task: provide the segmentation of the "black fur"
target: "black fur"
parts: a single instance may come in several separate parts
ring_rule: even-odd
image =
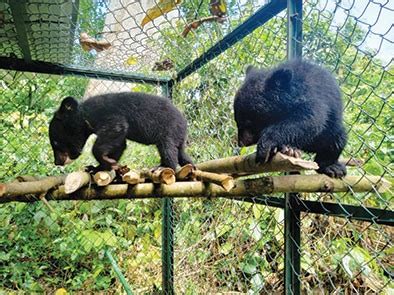
[[[50,123],[49,130],[49,135],[55,158],[55,164],[60,165],[68,164],[69,160],[77,158],[81,153],[83,147],[89,135],[93,133],[98,136],[93,147],[93,154],[100,165],[95,169],[102,170],[119,169],[117,162],[126,148],[126,138],[147,145],[153,144],[157,146],[161,159],[161,165],[175,169],[177,164],[184,165],[192,162],[188,155],[184,152],[184,147],[187,129],[187,122],[178,109],[167,99],[143,93],[124,92],[126,93],[107,94],[92,97],[81,103],[71,97],[65,98]]]
[[[256,161],[262,163],[268,161],[276,151],[286,149],[299,149],[317,154],[315,160],[320,168],[317,172],[326,174],[332,177],[342,177],[346,175],[346,167],[337,161],[346,143],[347,139],[343,123],[342,112],[343,108],[339,86],[330,72],[317,65],[306,61],[295,60],[284,63],[273,69],[257,69],[249,66],[246,71],[246,78],[236,95],[234,103],[235,118],[238,128],[238,142],[240,146],[257,144]]]

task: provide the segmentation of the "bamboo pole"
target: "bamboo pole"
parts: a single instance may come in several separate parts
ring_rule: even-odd
[[[194,182],[178,182],[172,185],[145,183],[132,186],[124,184],[109,185],[98,190],[93,187],[85,187],[71,194],[66,194],[64,185],[46,195],[47,200],[86,200],[119,199],[159,198],[168,197],[174,198],[183,197],[232,197],[236,198],[249,197],[255,195],[291,192],[360,192],[377,191],[381,193],[390,190],[390,183],[386,180],[378,176],[347,176],[342,179],[336,179],[323,175],[288,175],[284,176],[267,176],[254,179],[236,180],[234,188],[228,192],[220,186],[212,183]],[[38,196],[42,189],[36,189],[34,186],[29,189],[23,188],[19,190],[9,190],[0,195],[0,203],[4,203],[13,201],[22,202],[33,202],[39,200]],[[30,197],[33,193],[37,198]]]
[[[305,170],[316,170],[319,168],[317,164],[318,163],[288,156],[277,152],[270,162],[262,164],[256,164],[255,159],[255,153],[245,156],[237,156],[213,160],[201,163],[195,166],[200,170],[210,172],[218,173],[241,174],[249,174],[267,172],[287,172]]]

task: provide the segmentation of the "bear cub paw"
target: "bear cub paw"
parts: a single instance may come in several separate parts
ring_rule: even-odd
[[[319,173],[325,174],[330,177],[335,178],[344,178],[342,177],[346,176],[346,168],[344,164],[337,162],[335,163],[325,167],[321,167],[316,171]]]

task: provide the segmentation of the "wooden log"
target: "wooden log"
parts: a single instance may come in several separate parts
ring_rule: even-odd
[[[0,183],[0,198],[4,196],[23,195],[39,194],[44,193],[51,189],[64,183],[65,176],[54,176],[52,177],[48,177],[35,181],[22,182]]]
[[[343,180],[331,178],[325,175],[286,175],[284,176],[269,176],[252,179],[236,179],[234,188],[227,192],[223,187],[212,183],[194,182],[178,182],[172,185],[163,185],[158,186],[152,183],[146,183],[130,186],[127,184],[121,184],[109,185],[99,190],[92,187],[85,187],[71,194],[66,194],[63,185],[47,194],[47,200],[79,200],[124,199],[153,198],[172,197],[170,198],[184,197],[228,197],[241,198],[264,194],[292,192],[367,192],[371,191],[381,193],[390,190],[390,183],[381,177],[377,176],[346,176]],[[15,189],[0,196],[0,203],[4,203],[13,201],[22,202],[33,202],[39,200],[37,197],[42,191],[29,187],[31,189]],[[37,198],[32,198],[30,194],[35,194]],[[21,183],[18,185],[23,185],[27,183]],[[2,184],[4,187],[8,184]]]
[[[78,172],[73,172],[67,175],[64,184],[65,189],[65,193],[69,194],[74,192],[81,188],[82,187],[87,185],[92,182],[91,181],[91,177],[89,173],[82,171],[76,171]]]
[[[145,178],[141,177],[140,172],[136,171],[130,170],[122,176],[122,180],[127,183],[132,185],[145,182]]]
[[[210,182],[214,183],[223,187],[227,192],[231,190],[234,186],[235,185],[233,177],[230,176],[225,174],[220,174],[198,170],[195,170],[191,172],[195,178],[204,182]]]
[[[176,174],[176,179],[183,180],[184,180],[191,176],[192,172],[194,169],[193,165],[191,164],[187,164],[177,169]]]
[[[116,176],[116,172],[113,170],[109,171],[100,171],[95,174],[93,178],[95,182],[98,186],[106,186],[112,182],[115,178]]]
[[[237,156],[208,161],[195,165],[199,170],[217,173],[240,174],[249,174],[267,172],[286,172],[306,170],[316,170],[319,168],[317,164],[318,163],[288,156],[277,152],[270,162],[262,164],[256,164],[255,159],[255,153],[245,156]]]
[[[169,185],[175,183],[176,179],[174,170],[170,168],[164,167],[157,167],[159,168],[147,170],[149,169],[146,169],[142,170],[140,175],[142,176],[140,177],[151,179],[153,183],[160,183]]]

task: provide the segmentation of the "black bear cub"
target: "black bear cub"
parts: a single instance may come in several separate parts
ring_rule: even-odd
[[[263,163],[269,161],[277,151],[294,156],[299,156],[299,150],[316,153],[315,160],[320,167],[318,171],[332,177],[340,178],[346,175],[346,167],[337,161],[347,141],[346,133],[343,124],[342,112],[343,108],[339,86],[330,72],[317,65],[310,62],[299,60],[292,60],[284,63],[272,69],[256,69],[251,66],[247,68],[245,81],[236,94],[234,104],[235,119],[238,127],[238,144],[243,147],[257,143],[256,162]]]
[[[98,135],[93,147],[93,154],[100,165],[93,171],[119,169],[118,161],[126,147],[126,139],[148,145],[153,144],[157,146],[161,159],[161,165],[175,169],[177,164],[184,165],[192,162],[184,150],[187,128],[187,122],[179,110],[167,99],[143,93],[127,92],[94,96],[81,103],[72,97],[66,97],[52,119],[49,126],[49,135],[55,159],[55,165],[65,165],[79,156],[88,137],[93,133]]]

